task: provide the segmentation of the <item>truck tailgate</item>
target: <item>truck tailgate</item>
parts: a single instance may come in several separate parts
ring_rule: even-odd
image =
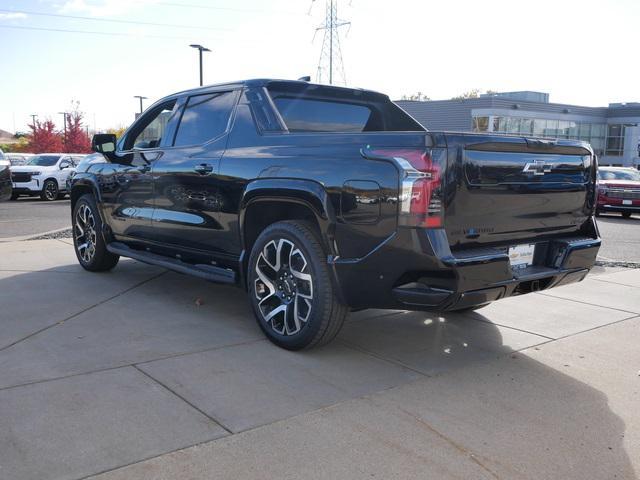
[[[446,189],[445,226],[451,247],[508,243],[520,240],[577,232],[588,219],[593,206],[595,177],[595,158],[588,144],[569,140],[551,141],[492,135],[446,134],[449,154],[448,167],[452,175]]]

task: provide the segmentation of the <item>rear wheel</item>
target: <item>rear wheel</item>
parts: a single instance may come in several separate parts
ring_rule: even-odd
[[[625,218],[630,218],[632,214],[631,212],[622,212],[622,217]]]
[[[42,191],[40,195],[42,200],[51,201],[57,200],[59,195],[59,190],[58,185],[56,181],[52,179],[49,179],[44,182]]]
[[[108,251],[102,233],[102,222],[93,196],[89,194],[84,194],[77,202],[74,208],[72,220],[74,247],[77,258],[82,267],[90,271],[105,271],[114,268],[120,257]]]
[[[14,201],[18,199],[19,198],[19,194],[15,193],[12,193],[11,198],[10,196],[10,200]]]
[[[339,302],[331,280],[324,250],[317,232],[310,223],[302,221],[286,221],[273,224],[263,231],[254,244],[250,258],[247,278],[250,298],[258,324],[268,338],[275,344],[283,348],[295,350],[323,345],[332,340],[340,330],[348,311],[347,307]]]

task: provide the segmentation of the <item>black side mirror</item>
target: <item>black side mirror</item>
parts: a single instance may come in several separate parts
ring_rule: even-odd
[[[92,150],[96,152],[106,154],[115,152],[116,148],[116,136],[113,134],[95,134],[92,139]]]

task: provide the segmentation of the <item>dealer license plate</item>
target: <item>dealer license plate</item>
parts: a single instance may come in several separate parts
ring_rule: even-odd
[[[510,261],[511,267],[518,269],[525,268],[532,265],[534,257],[535,249],[535,244],[525,244],[521,245],[517,245],[509,248],[508,253]]]

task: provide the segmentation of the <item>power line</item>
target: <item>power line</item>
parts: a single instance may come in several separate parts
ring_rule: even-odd
[[[20,10],[0,9],[0,12],[16,13],[20,13],[28,15],[53,17],[104,22],[152,26],[156,26],[178,28],[201,29],[204,30],[230,30],[225,28],[211,27],[162,23],[148,22],[124,20],[100,18],[82,16],[58,14]]]
[[[119,36],[126,37],[145,38],[168,39],[173,39],[184,40],[189,39],[192,37],[176,36],[165,36],[155,35],[133,34],[118,32],[110,32],[92,31],[84,30],[62,29],[23,26],[7,25],[0,25],[0,28],[5,28],[25,30],[34,30],[56,32],[70,33],[91,34],[109,36]]]
[[[183,3],[167,2],[154,2],[154,5],[167,6],[173,7],[215,10],[232,11],[244,13],[272,13],[279,14],[300,15],[304,12],[282,11],[267,9],[246,9],[230,7],[221,7],[208,5]]]

